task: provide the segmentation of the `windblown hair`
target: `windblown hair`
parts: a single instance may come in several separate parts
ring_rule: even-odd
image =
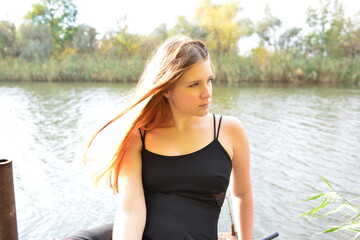
[[[113,157],[104,170],[98,172],[95,177],[96,182],[106,175],[108,178],[108,183],[115,193],[119,193],[118,182],[118,177],[121,169],[120,164],[131,135],[136,131],[140,130],[151,130],[168,121],[172,118],[168,100],[164,95],[167,90],[171,88],[184,73],[195,64],[201,61],[209,60],[209,54],[205,44],[199,40],[193,40],[185,36],[175,36],[165,41],[158,49],[155,54],[147,64],[137,86],[137,96],[131,105],[97,131],[90,141],[85,153],[86,154],[97,135],[108,126],[132,110],[136,107],[140,106],[140,103],[145,103],[144,107],[141,108],[138,115],[134,117],[130,126],[119,145]]]

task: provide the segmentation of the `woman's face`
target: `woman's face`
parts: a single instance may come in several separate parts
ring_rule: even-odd
[[[196,116],[203,116],[208,113],[211,100],[212,92],[212,85],[213,73],[210,64],[210,60],[204,60],[206,61],[201,61],[193,65],[190,69],[185,72],[172,88],[165,93],[165,97],[167,97],[173,114],[182,114]]]

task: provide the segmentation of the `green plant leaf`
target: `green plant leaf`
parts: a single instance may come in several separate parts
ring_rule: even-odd
[[[346,230],[358,232],[360,232],[360,223],[356,223],[354,224],[350,224],[336,227],[328,229],[322,232],[323,233],[338,232],[336,231]]]
[[[357,234],[356,234],[352,240],[356,240],[357,237],[360,236],[360,233],[359,233]]]
[[[325,193],[321,193],[319,194],[314,196],[306,199],[303,201],[308,201],[320,198],[325,195],[327,194]]]
[[[353,223],[357,222],[360,218],[360,214],[359,214],[355,217],[354,218],[352,222]]]
[[[339,206],[333,209],[322,215],[318,216],[318,218],[324,217],[326,216],[340,211],[343,210],[343,209],[349,207],[346,205],[339,205]]]
[[[312,196],[303,201],[308,201],[318,199],[323,199],[320,205],[305,213],[300,216],[310,215],[310,218],[323,218],[331,214],[338,213],[345,208],[348,209],[354,213],[353,216],[349,216],[349,218],[339,226],[333,227],[316,234],[326,233],[330,233],[334,232],[343,231],[355,232],[356,234],[353,240],[357,238],[360,234],[360,205],[353,204],[354,200],[360,199],[359,197],[356,198],[349,201],[336,191],[333,187],[328,180],[321,176],[320,177],[328,186],[333,191],[329,192],[322,193],[318,193]],[[328,205],[332,203],[336,205],[331,208],[324,213],[323,212],[320,216],[319,211]]]
[[[326,179],[322,176],[319,177],[334,191],[335,191],[335,190],[331,184],[329,183],[327,179]]]
[[[327,197],[322,203],[322,204],[306,213],[305,213],[300,216],[310,215],[311,213],[311,218],[315,218],[314,217],[317,213],[320,210],[329,204],[333,202],[333,200],[329,200]]]

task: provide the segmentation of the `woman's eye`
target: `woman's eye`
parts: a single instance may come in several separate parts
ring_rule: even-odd
[[[196,87],[198,84],[199,83],[194,83],[188,86],[190,87],[193,88],[191,87]]]

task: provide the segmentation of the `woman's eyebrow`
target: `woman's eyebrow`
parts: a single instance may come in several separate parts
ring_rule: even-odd
[[[197,80],[190,80],[187,82],[186,83],[186,84],[195,83],[201,81],[200,79],[195,79]],[[215,78],[214,77],[214,75],[210,75],[208,78],[208,80],[211,79]]]

